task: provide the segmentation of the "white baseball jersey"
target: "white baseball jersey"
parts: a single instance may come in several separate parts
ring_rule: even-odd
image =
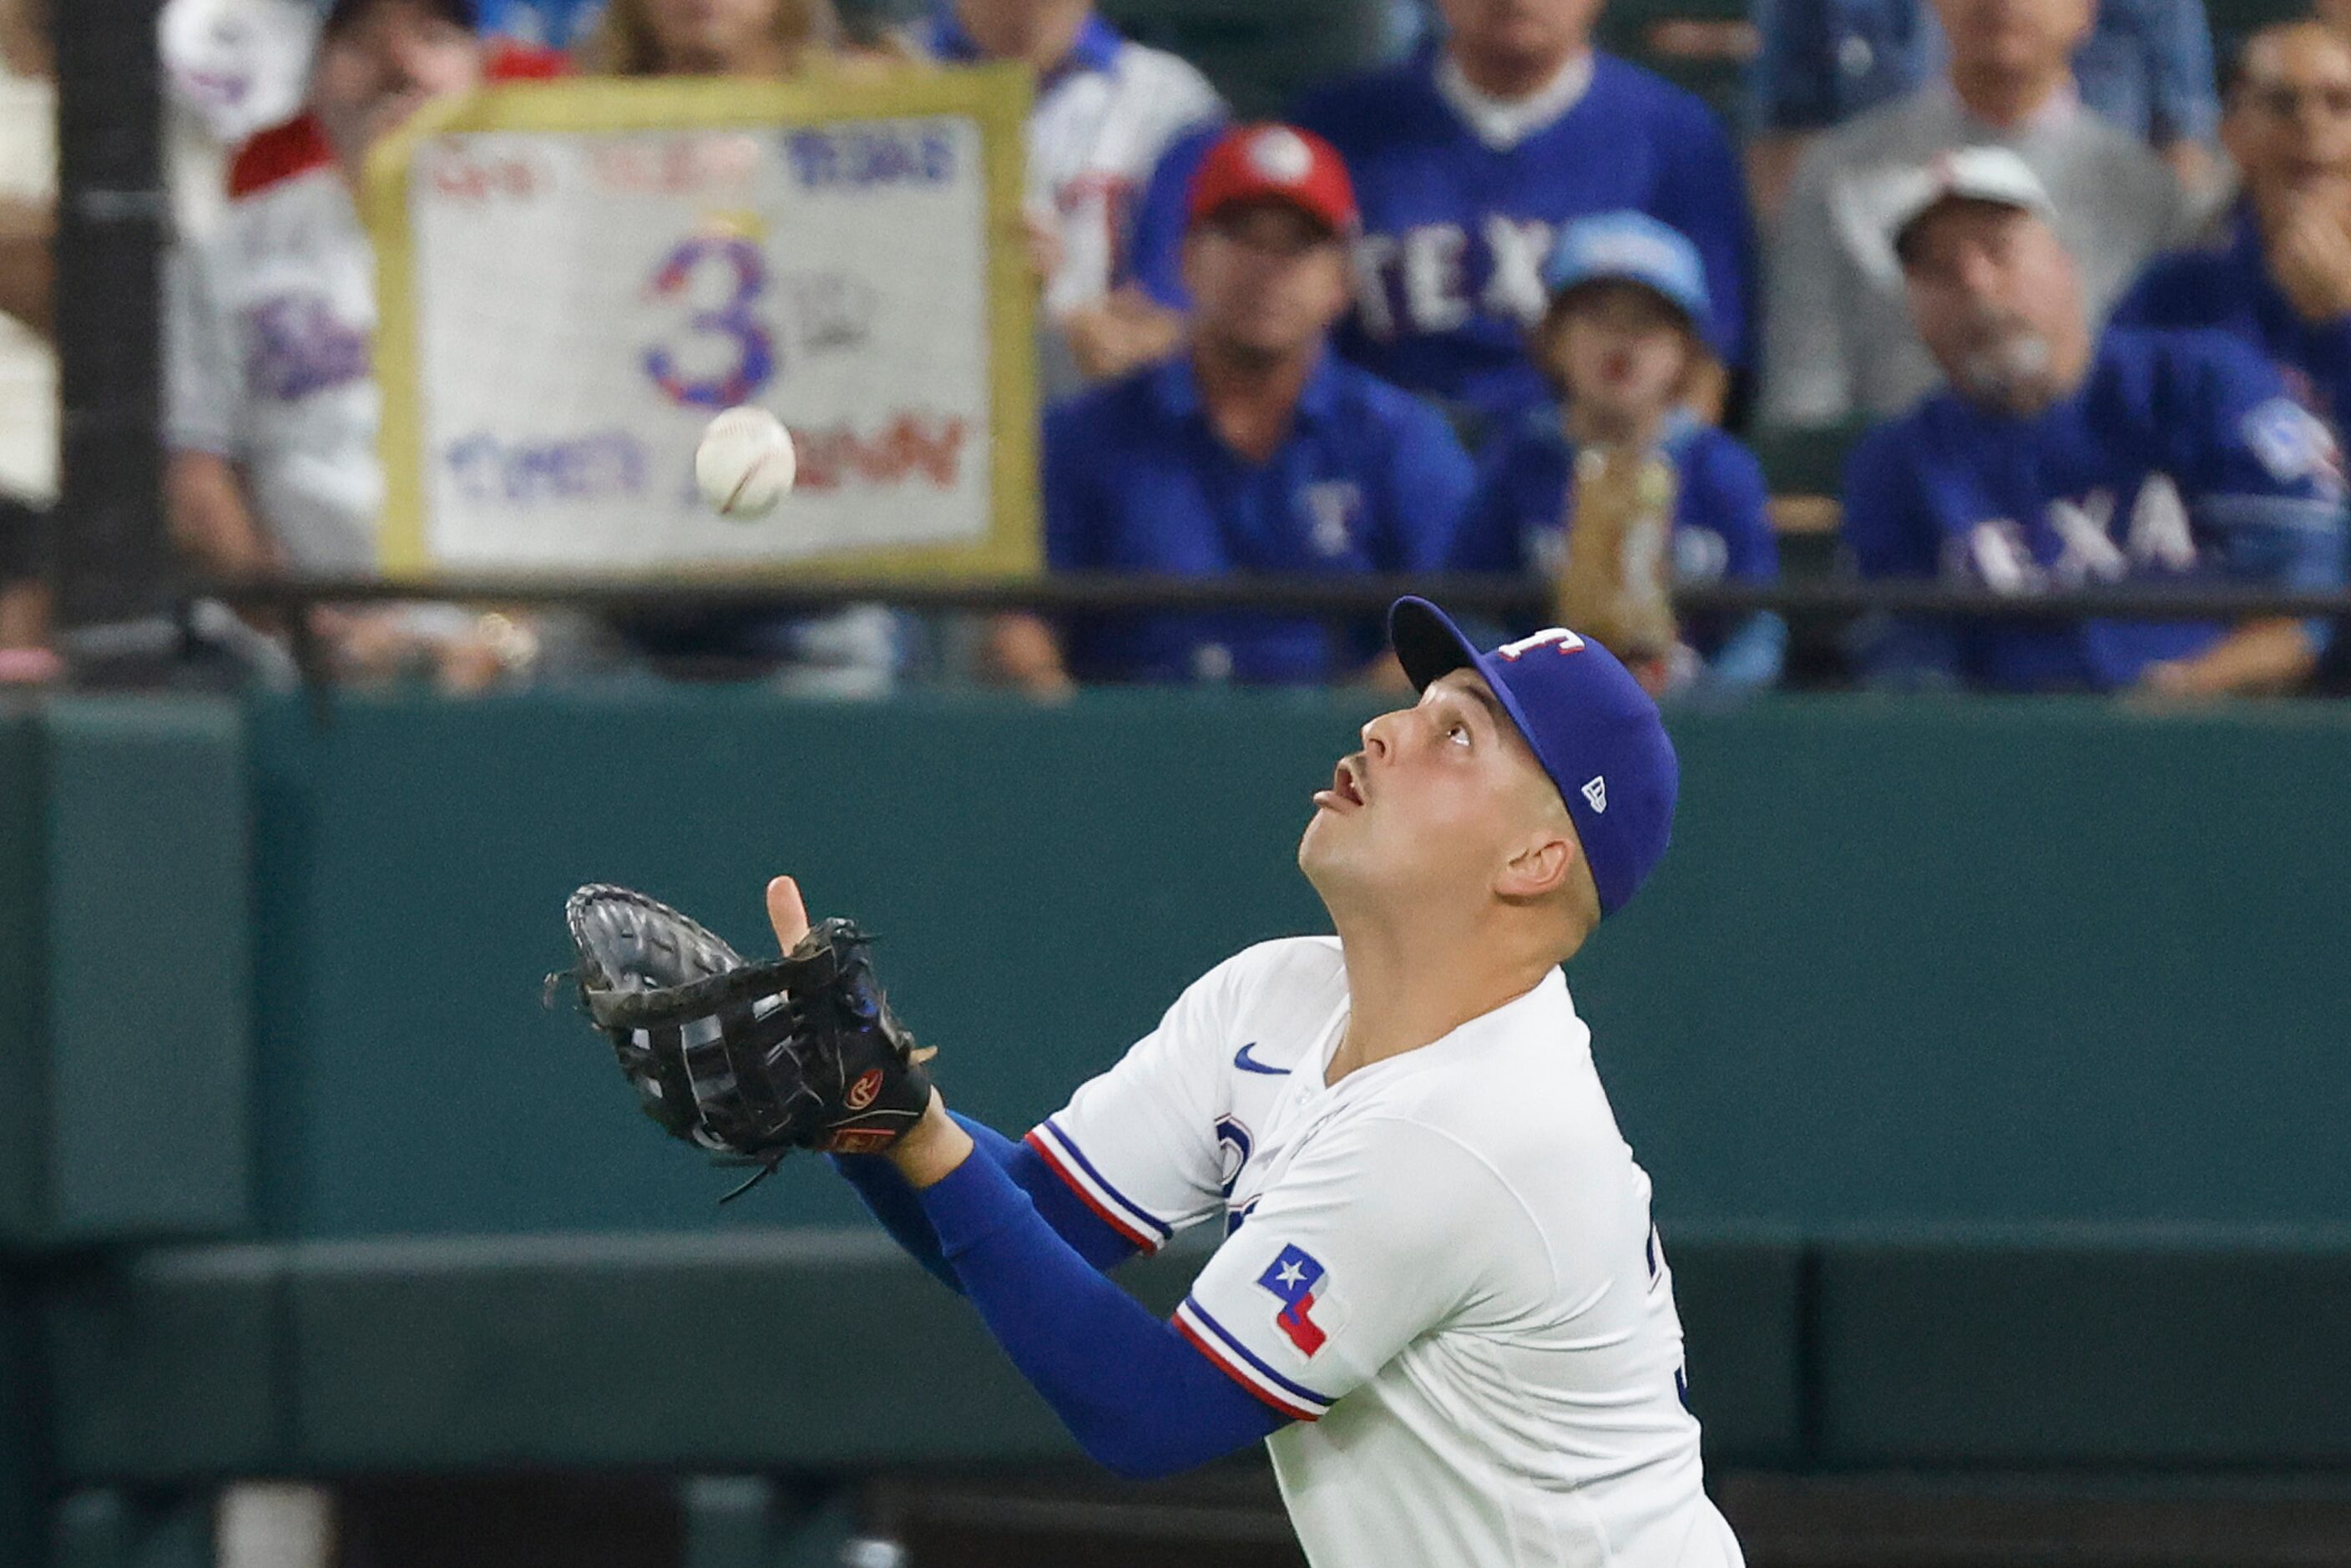
[[[376,447],[381,400],[371,369],[371,340],[376,322],[373,254],[346,183],[313,122],[303,119],[256,138],[237,161],[235,197],[218,231],[199,247],[174,256],[168,300],[167,442],[172,449],[213,452],[243,466],[256,522],[300,571],[347,572],[371,570],[385,482]]]
[[[1103,1219],[1151,1249],[1186,1226],[1221,1217],[1229,1233],[1176,1312],[1176,1326],[1236,1380],[1293,1421],[1268,1440],[1281,1490],[1309,1560],[1320,1568],[1732,1568],[1742,1561],[1735,1538],[1702,1491],[1698,1424],[1683,1402],[1682,1339],[1667,1265],[1649,1218],[1650,1185],[1619,1133],[1561,973],[1426,1047],[1323,1082],[1350,1009],[1337,941],[1301,937],[1251,947],[1196,981],[1127,1057],[1029,1135],[1030,1143]]]

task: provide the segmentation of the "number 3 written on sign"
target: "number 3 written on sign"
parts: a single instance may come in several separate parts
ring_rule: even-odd
[[[753,240],[739,236],[705,235],[687,239],[668,254],[647,289],[655,299],[674,299],[687,295],[698,274],[712,267],[731,269],[734,288],[721,306],[695,310],[686,323],[693,331],[730,340],[736,350],[732,363],[718,374],[695,377],[681,368],[677,353],[659,343],[644,350],[643,368],[671,401],[683,405],[723,409],[750,402],[774,376],[777,366],[773,338],[755,311],[768,283],[766,258]]]

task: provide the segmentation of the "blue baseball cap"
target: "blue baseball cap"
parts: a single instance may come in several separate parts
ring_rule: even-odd
[[[1582,284],[1607,280],[1631,281],[1651,288],[1682,311],[1695,326],[1708,320],[1709,303],[1701,260],[1692,242],[1678,230],[1641,212],[1625,210],[1583,217],[1562,226],[1543,270],[1544,283],[1553,297]]]
[[[1592,871],[1604,916],[1628,902],[1657,864],[1669,842],[1678,783],[1678,762],[1655,703],[1617,658],[1599,644],[1563,628],[1552,628],[1480,653],[1447,614],[1427,600],[1405,596],[1391,606],[1388,632],[1399,662],[1416,690],[1457,669],[1475,669],[1484,679],[1530,746],[1565,802]]]

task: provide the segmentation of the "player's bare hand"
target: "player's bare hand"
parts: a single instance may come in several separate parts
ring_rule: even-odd
[[[773,929],[782,952],[789,954],[809,933],[810,926],[802,897],[794,878],[788,875],[778,875],[771,880],[766,888],[766,904]]]

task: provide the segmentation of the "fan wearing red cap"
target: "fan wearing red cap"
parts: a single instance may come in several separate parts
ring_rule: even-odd
[[[1348,170],[1325,141],[1285,125],[1252,125],[1229,131],[1209,151],[1192,182],[1181,266],[1195,304],[1189,342],[1177,356],[1089,392],[1048,415],[1044,458],[1047,555],[1052,569],[1214,575],[1236,571],[1341,574],[1430,570],[1443,563],[1473,477],[1467,456],[1439,415],[1330,350],[1330,331],[1352,302],[1349,247],[1357,222]],[[1080,680],[1327,682],[1388,671],[1375,622],[1334,629],[1317,622],[1264,616],[1160,614],[1075,619],[1055,628],[1027,615],[999,622],[991,646],[1007,678],[1044,694]]]

